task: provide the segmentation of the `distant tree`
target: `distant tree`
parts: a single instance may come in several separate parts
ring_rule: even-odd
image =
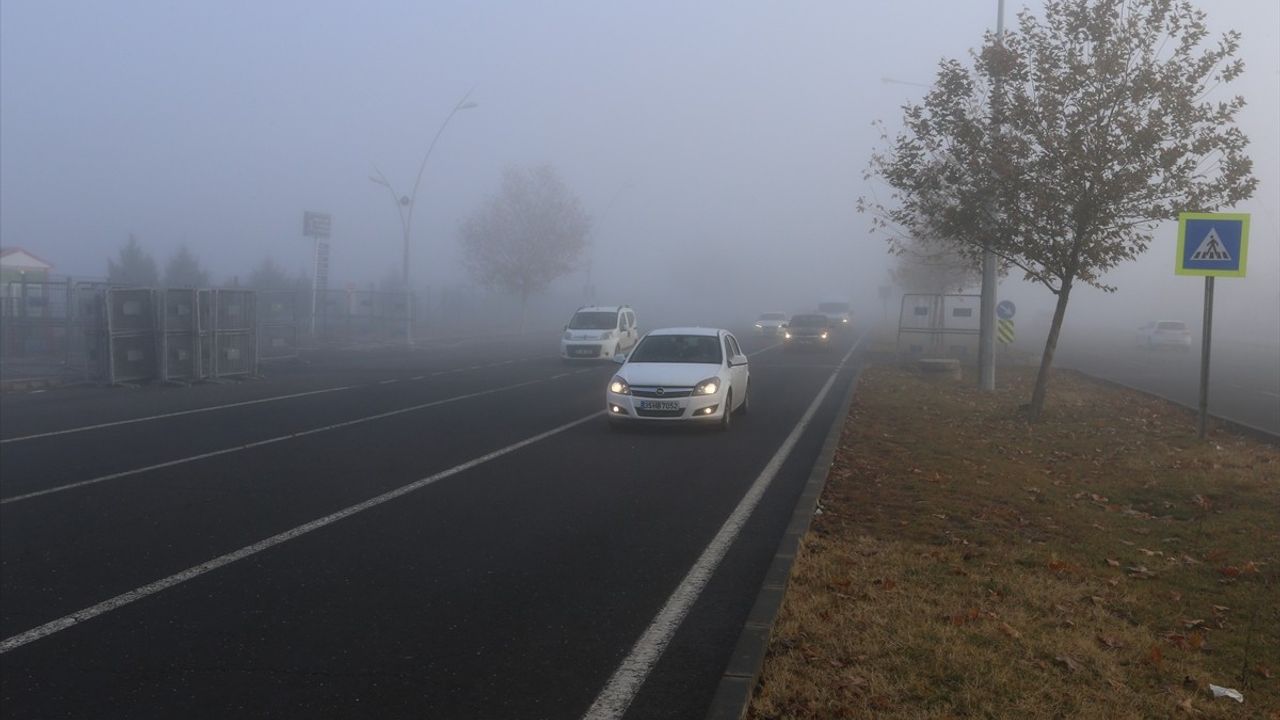
[[[117,260],[108,259],[108,281],[114,284],[147,287],[159,286],[159,274],[154,257],[141,247],[134,235],[130,234],[127,243],[120,249]]]
[[[246,286],[257,290],[288,290],[295,289],[295,283],[270,256],[264,258],[253,270],[248,277]]]
[[[551,167],[513,168],[505,172],[499,192],[490,198],[461,224],[460,239],[465,265],[473,278],[483,285],[515,294],[520,298],[523,323],[529,297],[544,290],[555,279],[571,271],[585,246],[590,223],[579,202]]]
[[[166,265],[164,273],[164,284],[168,287],[198,288],[207,286],[209,281],[208,273],[201,266],[198,258],[183,243],[169,260]]]
[[[980,281],[980,269],[973,257],[958,251],[953,244],[913,240],[900,243],[895,249],[896,261],[890,272],[894,282],[901,291],[908,292],[940,294],[957,293],[972,287]]]
[[[904,107],[904,130],[871,161],[869,174],[881,177],[894,191],[886,204],[860,199],[860,208],[873,214],[878,228],[902,234],[889,240],[895,246],[905,237],[941,237],[973,260],[986,248],[1058,297],[1029,409],[1030,418],[1037,419],[1043,407],[1049,374],[1071,290],[1078,282],[1113,291],[1102,279],[1105,272],[1145,251],[1158,224],[1184,211],[1213,211],[1250,197],[1256,188],[1245,137],[1234,122],[1245,101],[1239,95],[1212,102],[1206,96],[1239,76],[1244,66],[1236,56],[1240,35],[1233,31],[1206,45],[1205,13],[1186,0],[1045,0],[1043,20],[1025,9],[1000,48],[991,34],[969,68],[955,60],[942,61],[936,81],[921,104]]]

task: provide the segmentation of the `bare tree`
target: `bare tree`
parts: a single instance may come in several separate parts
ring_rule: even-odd
[[[1025,9],[1001,47],[990,34],[971,68],[953,60],[944,61],[924,103],[904,108],[904,129],[885,152],[874,154],[868,174],[881,177],[894,191],[887,202],[860,200],[860,208],[873,214],[876,227],[890,232],[893,246],[906,237],[944,237],[960,252],[976,259],[985,247],[1058,297],[1029,410],[1030,418],[1038,418],[1045,399],[1048,377],[1071,290],[1079,282],[1113,292],[1102,278],[1109,269],[1146,251],[1156,226],[1184,211],[1213,211],[1251,197],[1256,187],[1245,136],[1234,124],[1244,98],[1207,99],[1216,89],[1240,76],[1244,63],[1235,57],[1240,35],[1233,31],[1208,44],[1205,15],[1188,0],[1046,0],[1043,20]]]
[[[576,198],[549,165],[531,168],[510,168],[504,174],[499,192],[488,199],[460,226],[460,240],[466,267],[475,280],[485,286],[510,292],[520,297],[523,327],[529,297],[544,290],[555,279],[571,271],[585,247],[590,221]]]

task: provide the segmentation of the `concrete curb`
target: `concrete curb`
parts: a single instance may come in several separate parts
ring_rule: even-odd
[[[55,377],[40,377],[36,378],[17,378],[0,381],[0,393],[30,392],[77,384],[84,381],[80,379],[75,379]]]
[[[1274,433],[1265,429],[1217,415],[1210,414],[1209,417],[1213,423],[1239,434],[1247,436],[1260,441],[1280,446],[1280,434]],[[1198,417],[1198,409],[1158,393],[1117,381],[1098,376],[1073,368],[1066,368],[1096,382],[1113,387],[1132,391],[1163,400],[1186,409],[1193,417]]]
[[[738,720],[745,717],[753,691],[762,669],[772,630],[782,603],[801,539],[807,533],[826,482],[862,371],[860,366],[854,373],[848,389],[797,502],[793,513],[763,580],[762,585],[719,682],[706,716],[707,720]]]

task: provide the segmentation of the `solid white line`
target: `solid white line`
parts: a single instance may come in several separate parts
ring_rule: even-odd
[[[464,400],[528,386],[548,381],[557,378],[540,378],[518,383],[432,401],[394,410],[257,441],[114,473],[1,499],[0,505],[12,503],[61,492],[147,472],[219,456],[364,423]]]
[[[8,638],[0,642],[0,655],[4,653],[185,582],[222,567],[246,558],[417,490],[528,446],[598,417],[604,412],[600,411],[530,437],[430,476],[413,482],[226,554],[98,603]]]
[[[0,440],[0,444],[12,443],[46,437],[57,436],[99,429],[174,417],[201,413],[236,407],[241,407],[352,389],[358,386],[348,385],[245,401],[191,409],[129,419],[102,423],[5,439]]]
[[[378,385],[383,385],[396,383],[400,381],[397,379],[394,378],[378,381]]]
[[[426,377],[421,375],[419,376],[415,376],[411,378],[410,379],[410,380],[415,381],[420,381],[422,380]]]
[[[584,715],[584,720],[601,720],[621,718],[661,656],[691,607],[707,584],[725,555],[824,400],[840,371],[866,336],[865,332],[841,360],[840,367],[833,371],[795,427],[776,452],[639,639]]]

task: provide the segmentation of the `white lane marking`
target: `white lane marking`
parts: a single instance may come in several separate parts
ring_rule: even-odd
[[[709,581],[718,566],[827,395],[840,371],[866,336],[865,332],[841,360],[840,367],[833,371],[793,430],[784,441],[661,609],[583,716],[584,720],[601,720],[621,718],[664,651],[689,610]]]
[[[1257,390],[1262,394],[1273,397],[1280,398],[1280,393],[1273,392],[1265,390]]]
[[[360,387],[359,385],[347,385],[307,391],[251,400],[210,406],[89,425],[10,438],[0,439],[0,444],[16,443],[40,438],[58,436],[182,416],[298,398],[353,389]],[[464,371],[464,369],[433,372],[432,376]],[[506,361],[507,363],[524,362],[541,359],[541,357]],[[378,381],[378,385],[398,382],[397,379]],[[428,376],[422,375],[411,378],[413,380],[421,380]]]
[[[208,412],[230,408],[247,406],[347,390],[358,387],[354,385],[347,385],[257,399],[178,411],[136,418],[95,424],[4,439],[0,440],[0,444],[15,443],[40,438],[58,436],[105,428],[175,417]]]
[[[538,378],[527,381],[437,400],[319,427],[177,459],[100,476],[93,478],[0,499],[0,505],[12,503],[92,485],[112,480],[228,454],[364,423],[473,398],[520,388],[548,381],[556,378]]]
[[[412,381],[419,381],[423,380],[427,376],[420,375],[419,376],[415,376],[409,379]]]
[[[747,357],[753,357],[760,354],[781,346],[783,343],[775,343],[775,344],[767,346],[766,347],[752,352],[747,354]]]
[[[394,378],[378,381],[378,385],[383,385],[396,383],[400,381],[397,379]]]
[[[356,504],[217,557],[172,575],[142,586],[5,639],[0,644],[0,655],[4,653],[185,582],[222,567],[254,555],[442,480],[511,453],[599,417],[604,411],[599,411],[478,457],[435,474],[415,481]]]

